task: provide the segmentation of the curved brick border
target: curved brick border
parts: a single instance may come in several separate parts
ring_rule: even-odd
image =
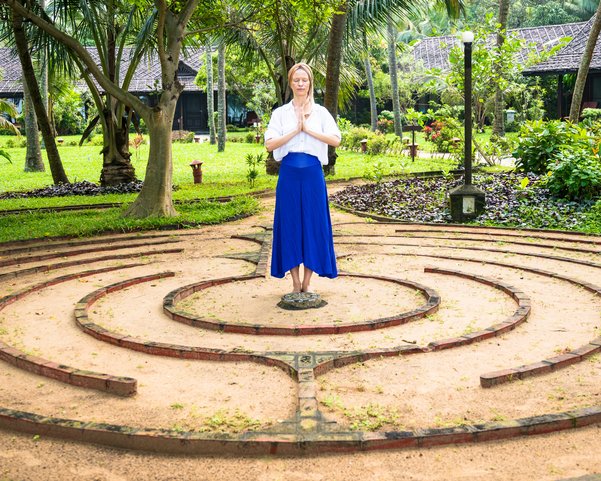
[[[486,239],[465,237],[461,238],[434,236],[421,236],[413,235],[411,236],[399,236],[404,238],[419,239],[441,239],[449,241],[464,241],[496,243],[508,244],[515,245],[532,247],[544,249],[549,249],[569,251],[574,252],[601,255],[601,250],[586,249],[556,245],[527,242],[521,242],[510,240],[490,240]],[[568,241],[559,241],[562,242],[570,242]],[[403,232],[398,230],[395,232]],[[387,236],[390,237],[397,237],[395,236]]]
[[[584,345],[567,353],[551,357],[542,361],[530,364],[483,374],[480,379],[482,387],[490,387],[499,384],[536,375],[546,374],[582,361],[591,356],[600,352],[601,336]],[[509,264],[487,260],[488,261],[459,257],[428,254],[390,253],[389,255],[395,255],[436,258],[490,264],[528,272],[565,281],[580,287],[601,297],[601,288],[593,284],[552,272],[528,267]],[[349,257],[356,254],[347,254]]]
[[[438,233],[467,234],[485,236],[483,235],[493,236],[497,234],[504,237],[525,238],[524,237],[535,239],[555,241],[578,243],[597,246],[601,245],[601,241],[584,239],[563,239],[559,237],[541,235],[537,232],[547,232],[545,231],[537,231],[531,234],[524,235],[506,232],[488,233],[490,232],[478,232],[472,227],[481,227],[479,226],[465,226],[465,228],[469,230],[447,229],[443,223],[440,229],[395,229],[395,232],[400,233],[406,233],[411,234],[415,233],[419,234],[424,233]],[[495,227],[485,227],[489,229],[498,229]],[[489,241],[495,242],[495,240],[489,238]],[[516,228],[512,230],[516,230],[519,231],[521,229]],[[574,232],[574,235],[578,235],[578,232]],[[585,234],[588,235],[595,235],[593,234]]]
[[[316,375],[321,375],[331,369],[376,358],[429,352],[458,347],[487,339],[510,331],[526,320],[530,312],[530,299],[522,292],[506,284],[484,277],[451,270],[428,268],[425,272],[461,276],[494,287],[510,295],[518,305],[518,309],[504,321],[479,331],[455,338],[432,341],[426,346],[404,345],[382,349],[371,349],[359,351],[335,351],[300,353],[240,350],[228,350],[163,343],[145,340],[108,330],[90,321],[87,312],[96,301],[109,293],[124,289],[130,286],[164,277],[172,277],[173,273],[169,272],[135,278],[119,282],[90,293],[77,303],[75,311],[75,321],[83,331],[98,339],[108,343],[152,355],[199,360],[222,361],[245,361],[278,366],[294,377],[294,371],[310,368],[315,370]],[[257,275],[250,275],[246,279],[254,279]],[[227,282],[230,278],[216,280]]]
[[[183,454],[287,455],[316,454],[327,452],[345,452],[428,447],[462,443],[472,443],[507,439],[522,436],[543,434],[601,423],[601,405],[577,410],[524,418],[511,421],[459,426],[452,428],[421,429],[416,431],[368,432],[316,432],[285,434],[269,432],[247,432],[237,435],[185,432],[163,429],[139,428],[66,419],[46,417],[32,413],[0,408],[0,428],[44,436],[50,436],[82,442],[101,444],[122,448],[159,452]]]
[[[125,249],[131,249],[141,247],[145,247],[179,243],[182,240],[164,240],[159,242],[147,243],[133,243],[122,245],[114,245],[105,247],[91,248],[75,250],[69,250],[56,253],[44,254],[32,256],[14,258],[0,261],[0,267],[5,267],[22,264],[37,262],[51,259],[75,256],[83,254],[104,252]]]
[[[492,338],[511,331],[527,320],[531,309],[531,302],[526,294],[507,284],[481,276],[470,274],[455,270],[432,268],[424,268],[425,272],[463,277],[498,289],[507,294],[518,304],[517,310],[504,321],[493,325],[481,330],[457,337],[433,341],[422,347],[408,344],[391,348],[379,349],[372,349],[349,353],[335,354],[324,360],[315,367],[315,374],[319,376],[332,369],[355,363],[383,357],[391,357],[403,355],[426,353],[459,347]]]
[[[411,281],[381,276],[373,276],[360,274],[340,273],[341,277],[354,277],[366,279],[372,279],[389,282],[417,290],[427,299],[425,304],[413,310],[388,317],[357,323],[345,323],[318,325],[266,325],[217,321],[196,316],[178,309],[175,304],[195,293],[216,286],[228,283],[255,279],[260,276],[239,276],[210,280],[192,284],[176,289],[165,296],[163,303],[163,312],[171,319],[197,327],[226,332],[260,335],[284,335],[293,336],[323,334],[340,334],[354,332],[375,330],[399,325],[422,318],[438,310],[440,303],[440,297],[437,292],[430,288]]]
[[[482,387],[487,388],[501,384],[533,376],[545,374],[561,369],[582,361],[589,357],[601,352],[601,337],[597,337],[588,343],[576,349],[570,351],[566,353],[551,357],[538,362],[507,369],[485,373],[480,376],[480,382]]]
[[[57,363],[38,357],[29,355],[0,341],[0,359],[16,367],[32,373],[84,388],[94,389],[122,396],[131,396],[137,392],[137,380],[129,377],[116,376],[84,370]],[[113,271],[141,266],[143,264],[129,264],[131,265],[120,266],[80,272],[59,277],[37,284],[4,297],[0,299],[0,310],[32,293],[47,287],[72,280]]]
[[[155,255],[182,253],[184,249],[166,249],[164,250],[147,251],[118,255],[112,255],[82,259],[78,260],[44,265],[0,274],[0,281],[2,281],[13,278],[18,278],[42,272],[75,266],[86,266],[90,264],[113,260],[130,259],[140,257],[145,257]]]
[[[247,361],[266,365],[279,367],[295,379],[296,371],[290,363],[294,361],[294,356],[287,353],[276,353],[272,356],[267,353],[263,353],[240,350],[228,350],[180,345],[149,341],[108,330],[90,321],[88,315],[89,308],[98,300],[110,293],[118,291],[137,284],[174,276],[174,272],[165,272],[131,279],[116,283],[95,291],[87,295],[76,304],[74,314],[76,323],[81,330],[95,338],[107,343],[147,354],[185,359],[213,361]]]
[[[503,254],[509,254],[518,255],[526,257],[534,257],[555,260],[588,266],[590,267],[601,268],[601,264],[584,260],[565,257],[534,253],[530,252],[519,252],[501,249],[494,249],[481,247],[465,246],[457,246],[417,244],[400,243],[398,242],[392,243],[370,242],[359,242],[341,241],[334,244],[345,245],[366,245],[389,246],[413,247],[439,249],[460,250],[464,250],[488,252]]]

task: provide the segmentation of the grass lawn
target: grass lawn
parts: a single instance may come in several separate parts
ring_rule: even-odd
[[[225,152],[218,153],[216,146],[207,143],[173,144],[173,183],[180,188],[174,194],[175,199],[205,198],[246,193],[250,191],[246,178],[247,169],[245,158],[247,154],[257,154],[266,151],[262,145],[233,142],[227,142]],[[363,177],[377,165],[386,176],[408,172],[436,170],[447,171],[455,167],[455,161],[450,158],[416,158],[414,163],[407,157],[386,155],[370,156],[354,152],[340,151],[336,166],[336,175],[327,179],[343,179]],[[0,181],[0,192],[29,190],[52,185],[52,178],[46,162],[46,173],[29,173],[23,172],[25,148],[5,148],[11,156],[12,164],[1,158],[2,174]],[[62,144],[59,149],[65,170],[71,182],[86,180],[97,183],[102,165],[101,147],[89,145],[79,147]],[[143,179],[148,155],[148,145],[144,144],[136,151],[132,152],[132,162],[138,178]],[[203,185],[194,185],[189,163],[196,159],[203,161]],[[267,176],[262,168],[254,190],[260,190],[275,187],[276,177]],[[115,202],[132,200],[133,196],[113,196],[95,199],[99,202]],[[7,140],[16,137],[0,136],[0,147],[6,144]],[[0,209],[9,209],[10,202],[1,200]],[[65,144],[78,138],[65,136]],[[32,203],[38,206],[40,201],[36,200]],[[86,203],[94,200],[87,198]]]
[[[243,194],[275,187],[277,177],[267,175],[262,167],[254,188],[250,188],[246,179],[247,169],[245,158],[247,154],[257,154],[266,151],[262,145],[237,142],[227,142],[225,152],[218,153],[216,146],[207,143],[173,144],[173,182],[176,187],[173,196],[175,200],[184,201],[234,195],[242,195],[230,203],[200,202],[177,205],[179,216],[175,219],[152,219],[136,220],[122,218],[122,208],[69,212],[37,212],[0,216],[0,242],[41,237],[94,235],[101,232],[145,230],[173,224],[192,225],[222,222],[237,216],[250,214],[259,210],[259,202]],[[448,170],[456,166],[451,159],[416,159],[415,163],[406,158],[385,155],[373,156],[341,151],[336,166],[336,175],[331,179],[344,179],[364,176],[376,167],[384,175],[431,170]],[[12,163],[0,158],[3,174],[0,179],[0,192],[32,190],[52,185],[52,178],[46,161],[46,173],[24,173],[25,147],[6,147],[7,141],[21,142],[13,136],[0,136],[0,146],[10,154]],[[101,147],[96,145],[72,146],[67,144],[79,141],[78,136],[63,136],[64,142],[59,148],[63,164],[70,181],[83,181],[98,182],[102,164]],[[0,200],[0,211],[5,210],[63,206],[83,204],[130,203],[138,194],[109,194],[96,196],[73,196]],[[138,150],[132,149],[132,162],[138,178],[144,178],[149,145],[143,144]],[[194,184],[189,163],[197,158],[203,162],[203,184]],[[238,133],[231,136],[244,137],[245,133]]]

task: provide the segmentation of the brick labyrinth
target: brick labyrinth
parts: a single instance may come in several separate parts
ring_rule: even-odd
[[[0,316],[0,372],[25,390],[44,380],[69,403],[78,403],[85,414],[87,403],[118,397],[123,410],[136,398],[143,400],[149,382],[135,363],[151,366],[158,357],[173,358],[184,366],[191,362],[222,363],[224,378],[253,365],[275,367],[287,374],[295,392],[286,417],[263,428],[237,432],[207,432],[155,425],[153,415],[142,413],[133,426],[115,422],[108,411],[105,418],[68,418],[29,405],[26,396],[4,390],[0,411],[0,428],[134,449],[187,453],[286,454],[290,453],[404,448],[503,439],[575,428],[601,422],[601,403],[585,402],[566,411],[536,412],[514,419],[490,419],[483,422],[440,426],[426,424],[415,429],[357,430],[330,415],[324,407],[319,380],[336,371],[424,356],[444,356],[452,361],[473,352],[484,355],[491,348],[490,362],[480,365],[474,395],[533,377],[544,387],[546,375],[570,375],[567,368],[598,369],[591,361],[601,350],[599,311],[601,292],[601,238],[569,233],[364,222],[350,216],[334,225],[341,276],[324,287],[329,313],[315,321],[291,311],[278,312],[276,293],[257,316],[246,316],[267,278],[271,233],[269,227],[248,221],[198,230],[136,235],[115,235],[83,240],[30,241],[0,245]],[[580,305],[586,300],[598,314],[574,334],[567,349],[560,340],[552,350],[503,356],[503,348],[517,338],[528,340],[530,319],[545,302],[545,286],[552,282],[559,289],[576,288],[560,302],[568,305],[571,316],[559,330],[568,333],[580,318]],[[335,316],[344,301],[336,299],[339,292],[349,291],[366,289],[413,292],[413,305],[387,305],[387,314],[372,316],[374,306],[362,300],[347,320]],[[74,344],[70,347],[46,345],[20,328],[32,329],[30,324],[51,322],[42,315],[31,320],[32,302],[50,288],[59,312],[51,316]],[[462,329],[453,327],[453,306],[476,292],[486,293],[471,310],[477,324]],[[449,333],[420,342],[415,339],[421,324],[426,325],[437,315]],[[106,369],[90,360],[90,347],[128,359],[117,368]],[[504,302],[514,306],[484,325],[478,325],[478,314]],[[193,297],[211,294],[229,307],[227,319],[208,314],[209,298]],[[127,318],[128,306],[148,304],[149,332],[145,331],[143,314]],[[545,331],[545,318],[534,318],[536,328],[529,342],[537,346]],[[182,379],[183,384],[202,383],[203,379]],[[276,284],[282,295],[289,282]],[[27,345],[32,336],[39,342],[34,346]],[[219,275],[221,262],[228,275]],[[531,294],[527,286],[534,286],[537,294]],[[109,320],[113,307],[119,311]],[[214,269],[202,270],[205,263]],[[404,334],[411,325],[412,335]]]

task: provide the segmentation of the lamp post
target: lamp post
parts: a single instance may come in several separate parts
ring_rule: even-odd
[[[484,192],[472,185],[472,46],[474,39],[474,34],[470,31],[464,31],[461,39],[464,46],[464,111],[465,115],[464,126],[464,184],[456,188],[449,193],[451,208],[451,216],[453,221],[460,222],[468,221],[477,217],[484,211],[485,200],[485,196]]]

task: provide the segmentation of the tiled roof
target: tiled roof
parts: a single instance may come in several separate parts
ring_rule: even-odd
[[[534,44],[537,51],[541,51],[544,47],[548,48],[559,42],[562,37],[575,37],[579,32],[585,28],[587,22],[574,23],[558,25],[552,25],[537,27],[517,29],[509,30],[517,36],[525,40],[527,44]],[[413,55],[416,61],[421,61],[426,69],[437,68],[443,70],[447,70],[449,66],[448,58],[450,49],[461,41],[456,36],[442,36],[440,37],[428,37],[421,40],[414,46]],[[520,61],[527,55],[529,49],[527,48],[522,51]],[[494,36],[490,36],[489,42],[494,42]]]
[[[551,58],[532,67],[525,71],[524,74],[529,75],[576,73],[580,66],[582,56],[590,33],[591,27],[595,17],[592,17],[589,21],[584,23],[580,30],[575,34],[572,41]],[[597,41],[591,61],[589,71],[601,71],[601,43]]]
[[[0,97],[22,96],[22,75],[21,66],[17,54],[9,48],[0,48]],[[131,81],[129,91],[135,93],[146,93],[156,90],[155,85],[160,85],[161,71],[157,55],[152,55],[148,58],[142,59]],[[194,82],[197,72],[205,64],[201,59],[202,51],[198,49],[190,49],[181,55],[179,68],[180,72],[179,79],[185,86],[184,91],[198,91],[199,87]],[[127,66],[124,61],[121,68],[121,78],[124,77]],[[134,49],[125,49],[124,58],[128,58]],[[88,49],[93,58],[97,59],[96,49]],[[77,82],[83,86],[84,82]]]
[[[4,97],[10,97],[16,94],[22,94],[22,89],[21,83],[22,81],[22,73],[21,66],[17,53],[8,48],[0,48],[0,94]]]

